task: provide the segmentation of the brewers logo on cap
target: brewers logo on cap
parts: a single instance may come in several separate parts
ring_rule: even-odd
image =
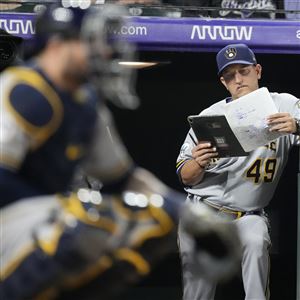
[[[225,57],[228,59],[232,59],[236,57],[237,53],[237,52],[236,48],[231,48],[233,47],[226,49],[225,53]]]

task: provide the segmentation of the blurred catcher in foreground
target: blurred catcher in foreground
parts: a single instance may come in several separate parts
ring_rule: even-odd
[[[139,103],[132,90],[131,69],[125,69],[117,63],[121,60],[129,60],[134,52],[130,45],[118,35],[111,36],[109,32],[117,32],[123,25],[123,10],[118,6],[84,9],[50,6],[37,18],[36,33],[33,42],[34,56],[23,65],[8,68],[1,75],[1,125],[0,146],[1,150],[0,171],[1,219],[1,299],[110,299],[128,286],[149,273],[153,267],[163,256],[176,248],[175,241],[177,223],[181,217],[183,226],[194,241],[195,256],[203,273],[218,279],[225,277],[234,271],[239,258],[239,242],[234,226],[221,220],[206,207],[185,205],[184,196],[168,187],[148,171],[136,166],[123,145],[114,127],[111,115],[101,98],[113,101],[120,106],[135,108]],[[77,189],[71,189],[77,174],[84,174]],[[203,257],[208,258],[210,263],[203,263]]]

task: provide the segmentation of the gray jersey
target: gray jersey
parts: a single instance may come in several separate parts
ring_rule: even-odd
[[[203,179],[200,183],[193,186],[185,186],[185,190],[190,194],[197,195],[209,202],[232,209],[241,211],[258,210],[267,206],[273,195],[282,172],[286,164],[288,158],[288,154],[292,146],[299,144],[299,137],[291,134],[282,136],[271,142],[267,145],[260,147],[255,150],[250,152],[249,156],[214,159],[207,168]],[[279,112],[287,112],[296,118],[300,118],[300,100],[291,95],[284,93],[280,94],[276,93],[271,93],[272,98]],[[180,176],[180,170],[185,163],[191,159],[191,153],[192,149],[195,145],[193,139],[196,140],[194,132],[190,129],[181,148],[180,153],[177,159],[177,171]],[[214,104],[200,113],[200,115],[210,115],[223,114],[226,101],[225,99]]]

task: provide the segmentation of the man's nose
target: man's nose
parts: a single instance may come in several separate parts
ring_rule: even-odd
[[[238,69],[236,72],[235,70],[234,78],[236,83],[238,83],[242,81],[242,76],[239,72]]]

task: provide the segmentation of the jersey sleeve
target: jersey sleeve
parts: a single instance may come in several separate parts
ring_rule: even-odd
[[[279,102],[279,111],[282,112],[287,112],[291,114],[294,118],[300,119],[300,99],[299,99],[292,95],[287,93],[282,93],[280,94],[275,94],[275,96],[283,100]],[[289,137],[290,141],[292,145],[300,145],[300,137],[297,135],[290,134]]]
[[[179,177],[180,177],[180,171],[186,162],[192,159],[192,149],[196,146],[197,142],[197,139],[192,129],[190,129],[180,149],[180,151],[176,161],[176,172]]]
[[[295,118],[300,119],[300,99],[298,99],[295,97],[293,97],[293,103],[294,101],[293,110],[293,115]],[[300,145],[300,136],[298,135],[291,135],[291,141],[293,145]],[[294,102],[295,101],[297,102]]]
[[[282,100],[279,105],[279,111],[284,112],[288,112],[293,116],[297,118],[300,118],[300,99],[290,94],[286,93],[276,94],[277,97],[281,97]]]
[[[30,138],[24,131],[20,130],[20,127],[13,116],[9,113],[0,104],[1,114],[1,123],[0,146],[1,151],[0,160],[0,164],[2,167],[15,170],[18,169],[30,147],[31,142]]]

